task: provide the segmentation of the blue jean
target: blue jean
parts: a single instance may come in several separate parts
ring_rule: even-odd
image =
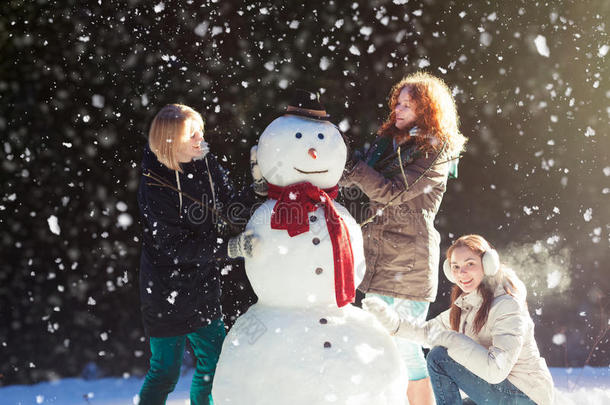
[[[428,353],[427,360],[428,369],[437,405],[461,405],[462,401],[459,390],[464,391],[475,404],[513,405],[536,405],[531,399],[506,379],[498,384],[491,384],[472,373],[449,356],[445,347],[436,346]]]
[[[179,378],[182,359],[186,341],[188,339],[193,350],[197,363],[190,390],[191,405],[212,405],[211,393],[213,378],[224,338],[226,334],[222,319],[217,319],[207,326],[200,328],[190,334],[171,337],[150,337],[150,343],[151,353],[150,366],[139,395],[140,399],[139,405],[165,405],[169,393],[173,391]]]

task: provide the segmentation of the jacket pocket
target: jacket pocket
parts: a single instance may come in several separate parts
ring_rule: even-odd
[[[383,263],[383,267],[390,271],[394,271],[403,272],[412,270],[415,262],[415,236],[406,234],[402,232],[396,232],[391,230],[387,230],[382,233],[383,237],[380,262]]]

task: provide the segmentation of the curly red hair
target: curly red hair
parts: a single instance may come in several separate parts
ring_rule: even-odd
[[[459,131],[459,119],[454,99],[450,90],[443,80],[425,72],[416,72],[405,77],[393,86],[390,92],[388,105],[390,109],[390,113],[388,117],[378,130],[378,135],[394,138],[401,143],[408,138],[410,128],[406,130],[400,130],[395,126],[396,120],[395,109],[398,97],[403,88],[407,88],[410,96],[416,105],[416,113],[417,117],[414,126],[418,127],[422,133],[435,138],[439,142],[430,142],[427,136],[418,137],[415,141],[423,147],[438,151],[445,142],[449,151],[460,152],[467,140]]]

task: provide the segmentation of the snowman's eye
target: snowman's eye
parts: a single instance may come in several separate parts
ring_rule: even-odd
[[[296,138],[299,139],[303,136],[302,135],[300,132],[297,132],[295,135]]]
[[[320,139],[324,139],[324,134],[320,133],[318,135],[319,140]]]

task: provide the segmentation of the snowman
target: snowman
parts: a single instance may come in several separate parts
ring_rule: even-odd
[[[300,90],[284,115],[273,121],[264,131],[260,138],[257,152],[260,171],[269,184],[268,199],[253,214],[246,228],[246,234],[256,235],[258,243],[252,255],[245,255],[246,272],[259,301],[236,321],[225,340],[214,379],[213,396],[215,405],[284,405],[357,404],[394,405],[404,403],[406,395],[406,377],[394,343],[382,326],[368,313],[350,304],[354,300],[355,286],[362,280],[365,270],[362,235],[360,227],[346,209],[334,200],[346,160],[347,149],[339,130],[328,121],[328,116],[315,95]]]

